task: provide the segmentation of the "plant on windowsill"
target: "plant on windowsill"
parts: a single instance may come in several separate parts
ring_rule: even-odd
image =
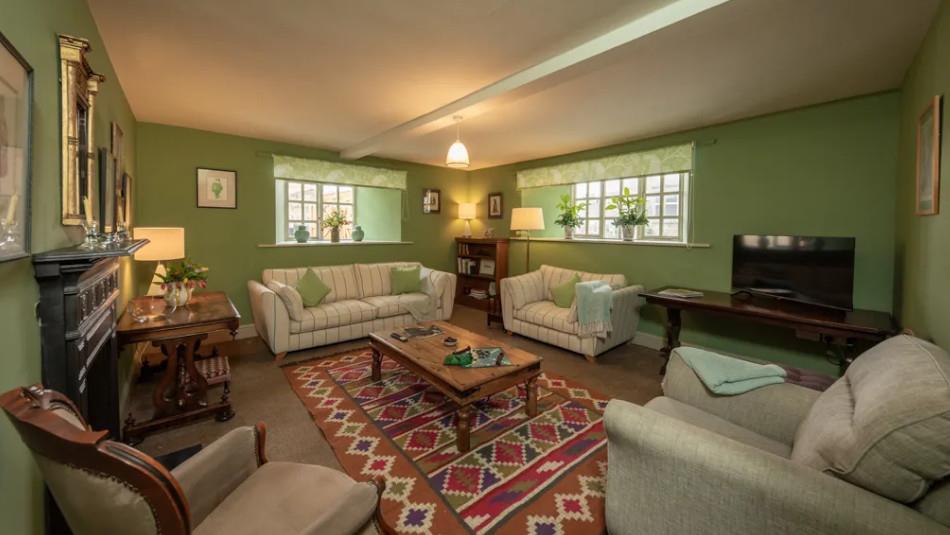
[[[341,211],[337,210],[333,210],[322,222],[323,226],[331,228],[331,243],[338,243],[340,240],[340,228],[350,223],[349,222]]]
[[[635,227],[645,225],[648,221],[645,212],[645,198],[639,195],[635,195],[631,194],[629,188],[624,187],[622,194],[611,198],[610,204],[605,207],[606,210],[617,210],[618,214],[617,218],[612,223],[622,229],[622,239],[625,241],[633,241],[635,233]]]
[[[207,288],[208,268],[186,258],[185,260],[167,263],[165,267],[165,273],[156,275],[162,280],[161,288],[165,291],[164,298],[166,302],[173,310],[188,303],[195,288]]]
[[[564,194],[560,196],[560,201],[556,206],[559,212],[557,217],[554,222],[563,228],[564,232],[564,238],[568,240],[573,239],[573,232],[575,228],[581,225],[581,219],[579,216],[582,211],[586,210],[588,203],[574,203],[569,194]]]

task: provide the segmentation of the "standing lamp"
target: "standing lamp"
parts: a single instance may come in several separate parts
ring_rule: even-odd
[[[146,295],[151,296],[158,296],[164,293],[161,288],[162,281],[159,276],[165,274],[164,261],[181,259],[185,257],[185,243],[184,228],[162,227],[136,227],[133,231],[133,239],[148,239],[149,243],[134,253],[134,260],[139,261],[157,261],[158,263],[155,273],[152,278],[151,284]]]
[[[470,224],[470,220],[476,218],[476,205],[473,203],[460,203],[458,210],[458,218],[465,220],[465,227],[463,237],[470,238],[472,235]]]
[[[526,272],[530,272],[530,231],[535,230],[544,230],[545,228],[542,208],[512,208],[510,230],[515,231],[524,231],[527,240],[526,245]]]

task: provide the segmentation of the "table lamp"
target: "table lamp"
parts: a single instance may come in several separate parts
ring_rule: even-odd
[[[162,227],[136,227],[133,231],[133,239],[148,239],[149,243],[134,253],[134,260],[139,261],[157,261],[158,265],[152,279],[147,295],[154,296],[163,294],[161,287],[162,282],[159,276],[165,273],[164,261],[181,259],[185,257],[185,245],[184,228]]]
[[[527,208],[512,208],[510,230],[515,231],[523,231],[527,237],[526,248],[526,272],[530,271],[530,231],[535,230],[544,230],[545,228],[542,208],[536,208],[531,207]]]
[[[476,218],[476,204],[472,203],[460,203],[458,210],[458,218],[465,220],[465,227],[463,237],[469,238],[472,236],[470,224],[470,220]]]

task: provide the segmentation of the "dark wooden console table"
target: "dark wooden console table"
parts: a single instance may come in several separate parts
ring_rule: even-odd
[[[800,337],[821,341],[837,349],[839,367],[843,372],[856,356],[853,350],[858,339],[877,342],[896,334],[897,328],[891,315],[885,312],[865,310],[842,311],[760,296],[701,290],[705,295],[697,298],[679,298],[659,294],[664,288],[659,288],[642,294],[648,303],[664,307],[667,315],[665,345],[661,351],[667,361],[672,350],[680,345],[681,313],[685,311],[715,314],[791,329]],[[665,373],[665,363],[661,373]]]
[[[226,383],[220,400],[209,403],[207,398],[208,382],[195,366],[197,360],[218,357],[215,349],[211,355],[203,357],[197,353],[201,343],[212,332],[226,330],[235,336],[239,327],[240,315],[224,292],[205,292],[195,294],[188,304],[141,323],[136,323],[127,311],[118,321],[117,334],[120,345],[147,342],[159,348],[168,359],[167,366],[153,393],[154,418],[138,424],[130,415],[123,429],[124,440],[131,444],[137,443],[147,434],[212,414],[220,421],[226,421],[234,415],[229,398],[229,388]],[[157,298],[139,297],[132,301],[144,304],[143,308],[149,309],[145,301]]]

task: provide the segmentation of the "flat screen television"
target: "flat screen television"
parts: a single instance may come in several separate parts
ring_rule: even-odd
[[[830,237],[763,235],[735,235],[733,245],[732,285],[734,291],[768,296],[839,309],[853,310],[853,284],[855,239],[847,237]]]

